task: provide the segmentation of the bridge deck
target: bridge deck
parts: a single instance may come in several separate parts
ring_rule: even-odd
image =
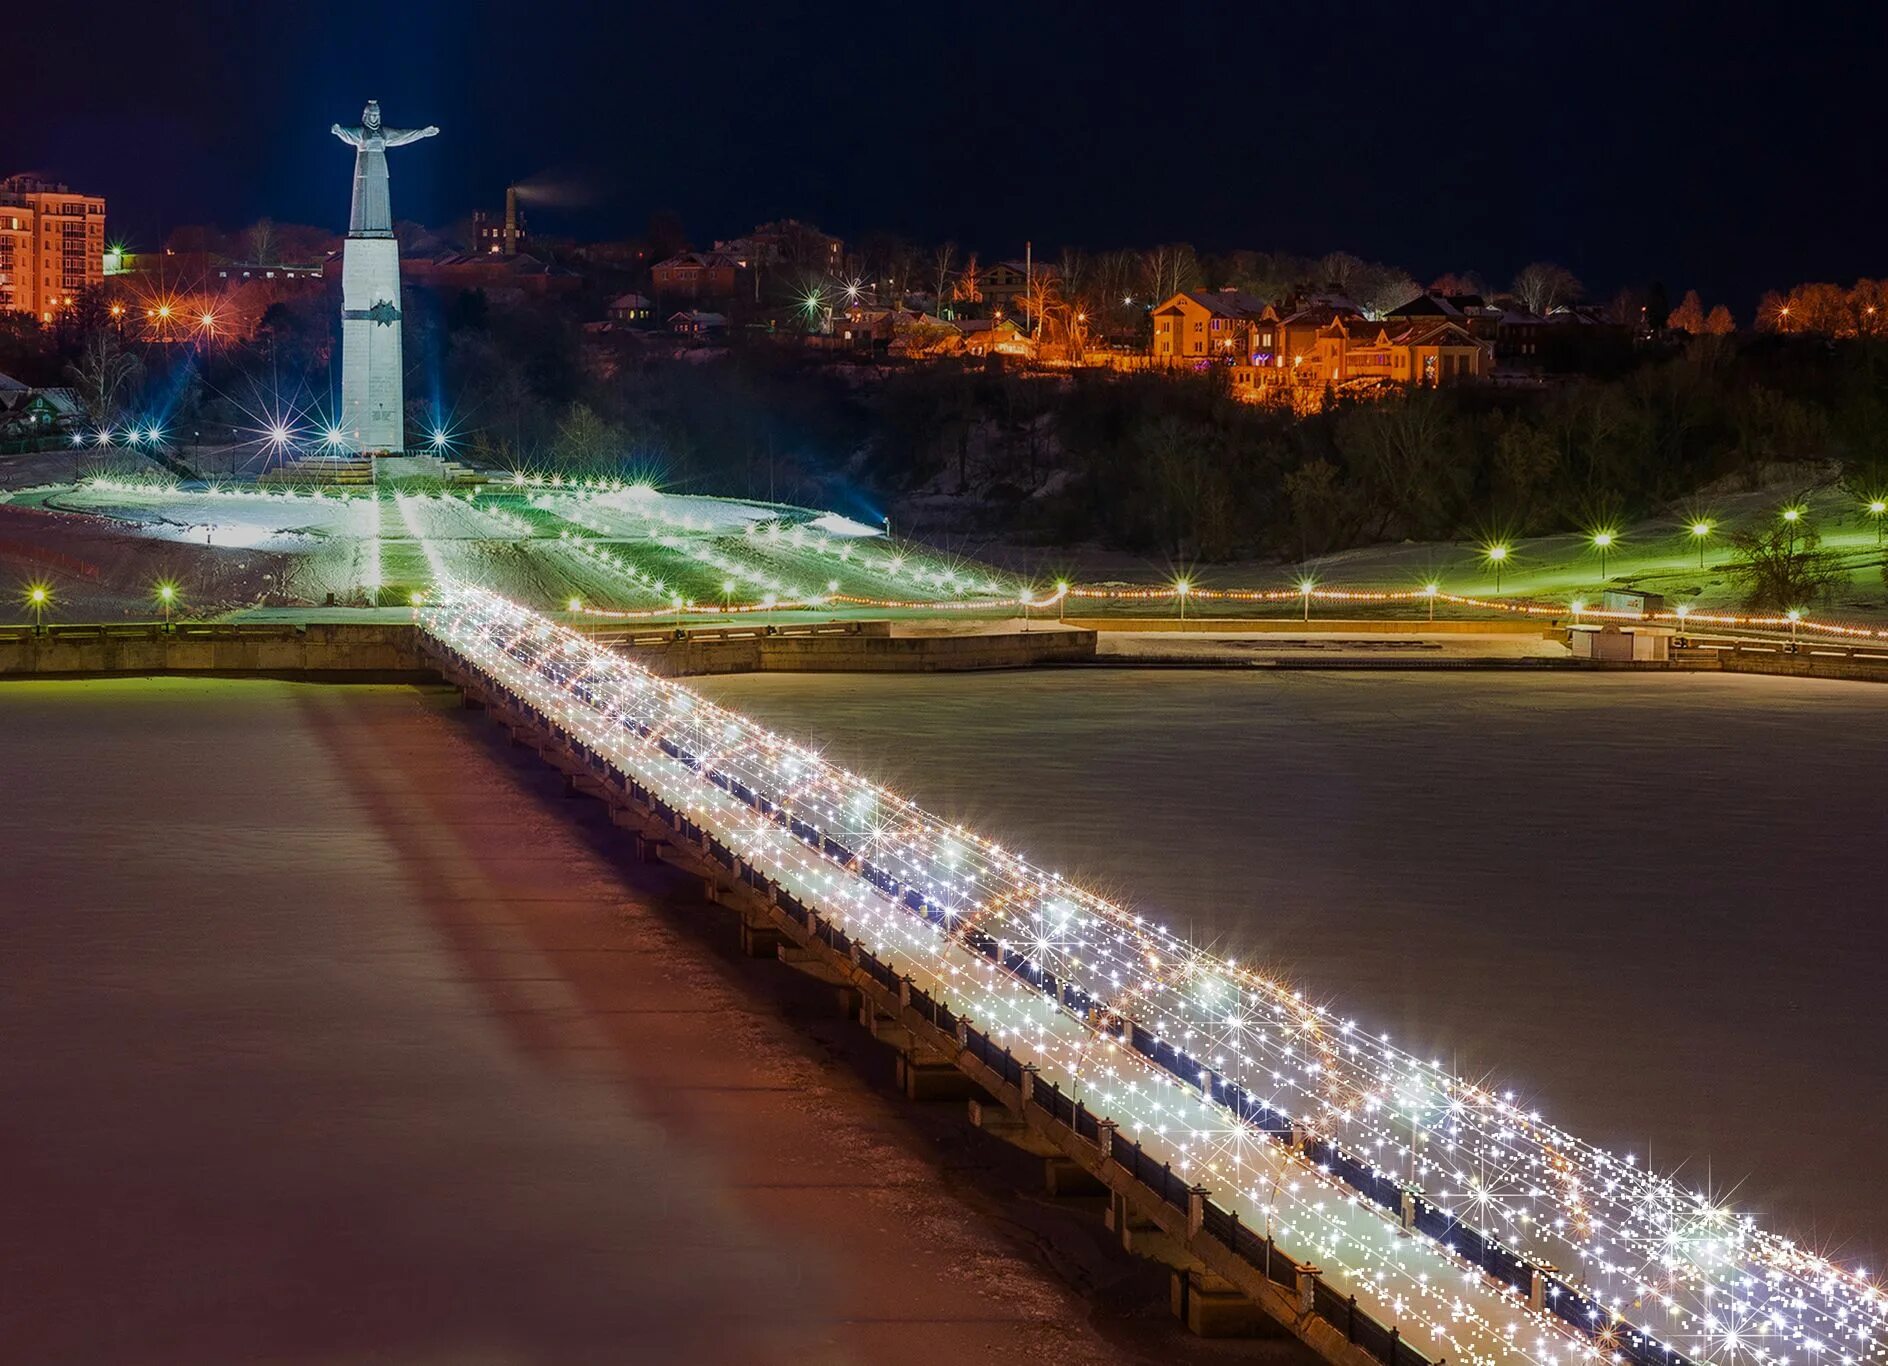
[[[504,602],[469,590],[428,615],[427,625],[465,672],[505,697],[599,782],[616,785],[727,873],[855,961],[862,976],[956,1035],[955,1064],[994,1072],[1021,1116],[1048,1113],[1057,1142],[1079,1137],[1185,1215],[1195,1253],[1264,1300],[1266,1290],[1219,1257],[1214,1242],[1250,1264],[1255,1245],[1273,1262],[1270,1235],[1297,1260],[1323,1269],[1300,1280],[1292,1327],[1335,1360],[1360,1347],[1378,1359],[1563,1362],[1603,1354],[1643,1366],[1718,1356],[1727,1303],[1752,1319],[1760,1361],[1828,1349],[1879,1359],[1882,1311],[1880,1292],[1650,1175],[1299,1003],[1283,988],[1218,962],[1056,879],[687,693],[644,676]],[[1484,1166],[1488,1185],[1450,1193],[1451,1168]],[[1563,1272],[1545,1253],[1570,1252]]]

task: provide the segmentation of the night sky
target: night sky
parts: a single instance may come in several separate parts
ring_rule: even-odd
[[[259,217],[344,228],[352,154],[326,132],[377,96],[392,126],[438,123],[443,136],[393,155],[395,213],[442,226],[498,201],[510,179],[552,187],[561,203],[533,211],[538,228],[596,237],[639,233],[652,210],[673,209],[699,244],[790,213],[852,238],[874,228],[1007,256],[1032,237],[1040,251],[1189,239],[1202,249],[1351,250],[1405,266],[1420,279],[1473,268],[1499,284],[1530,258],[1562,260],[1598,295],[1654,278],[1748,314],[1762,288],[1888,274],[1882,147],[1888,28],[1881,6],[1497,3],[1249,5],[1015,3],[1011,5],[573,4],[100,4],[71,20],[66,6],[22,5],[7,21],[17,53],[0,91],[0,171],[33,168],[108,197],[112,234],[148,247],[180,223],[240,226]]]

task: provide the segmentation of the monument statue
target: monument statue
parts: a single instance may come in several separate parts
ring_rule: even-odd
[[[370,100],[364,109],[361,127],[350,127],[334,124],[331,129],[334,135],[357,149],[349,232],[349,236],[391,236],[392,230],[386,150],[437,135],[440,129],[430,125],[421,129],[388,129],[383,127],[378,101]]]
[[[331,126],[333,134],[357,150],[349,227],[343,253],[342,370],[340,427],[353,451],[398,454],[404,449],[404,402],[398,245],[393,236],[386,150],[438,134],[438,128],[394,129],[384,128],[378,102],[368,101],[358,127]]]

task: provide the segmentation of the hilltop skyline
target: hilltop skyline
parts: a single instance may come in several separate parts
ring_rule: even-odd
[[[1884,196],[1866,168],[1875,124],[1869,66],[1882,49],[1880,16],[1794,7],[1786,30],[1752,6],[1721,6],[1699,20],[1641,12],[1567,20],[1471,2],[1445,32],[1387,7],[1356,7],[1341,28],[1281,13],[1235,25],[1209,12],[1044,5],[1021,17],[965,11],[834,16],[733,3],[706,20],[653,10],[591,16],[557,2],[499,22],[429,3],[377,15],[371,43],[317,11],[266,14],[239,31],[203,15],[179,15],[155,74],[143,9],[104,3],[79,84],[55,63],[29,66],[0,95],[6,170],[38,170],[109,197],[113,234],[148,247],[177,225],[275,219],[338,227],[350,169],[326,131],[377,97],[395,122],[438,123],[444,134],[401,166],[402,214],[437,226],[498,205],[507,182],[552,189],[532,210],[542,230],[598,239],[636,234],[655,211],[675,211],[697,241],[791,214],[851,238],[882,230],[926,243],[951,238],[989,253],[1189,240],[1203,250],[1347,251],[1400,264],[1421,278],[1472,269],[1501,282],[1530,259],[1563,261],[1599,295],[1650,279],[1728,299],[1745,316],[1762,290],[1805,279],[1851,280],[1884,272],[1874,225]],[[52,19],[27,16],[26,46],[52,43]]]

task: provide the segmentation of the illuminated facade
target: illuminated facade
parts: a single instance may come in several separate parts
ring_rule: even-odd
[[[29,175],[15,175],[0,182],[0,309],[30,313],[50,322],[59,310],[73,306],[84,291],[104,280],[105,202],[102,197],[71,192],[70,187]]]
[[[1154,359],[1160,364],[1184,364],[1205,361],[1256,363],[1255,356],[1270,356],[1275,349],[1275,317],[1261,299],[1230,289],[1178,293],[1156,307],[1152,314]]]

